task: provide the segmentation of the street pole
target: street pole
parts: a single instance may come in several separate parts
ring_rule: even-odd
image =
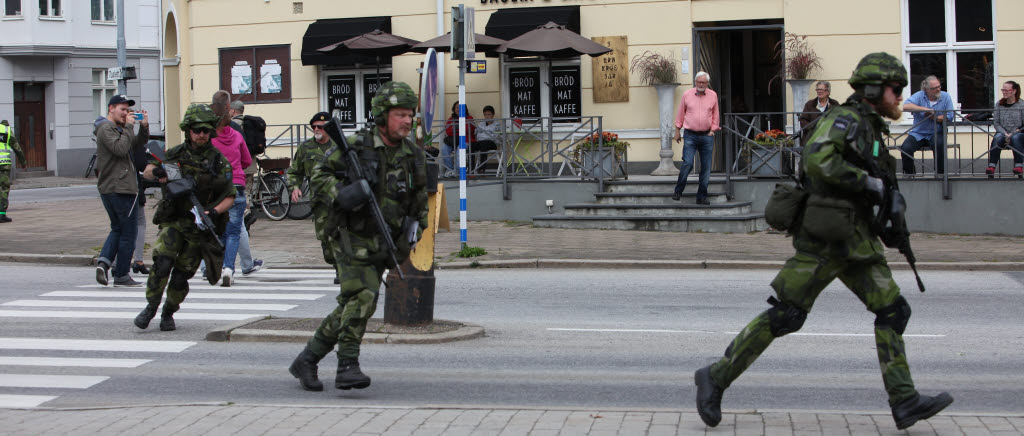
[[[123,95],[127,95],[127,79],[125,78],[124,70],[127,65],[126,56],[125,25],[124,0],[117,0],[116,12],[117,16],[117,58],[118,66],[121,70],[122,74],[121,78],[118,80],[117,89],[118,94]]]

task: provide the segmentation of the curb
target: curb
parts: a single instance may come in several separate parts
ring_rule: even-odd
[[[652,269],[781,269],[786,261],[730,260],[630,260],[551,259],[535,259],[533,260],[503,260],[437,263],[435,268],[443,270],[452,270],[482,268],[580,268],[623,269],[637,268]],[[1024,271],[1024,262],[917,262],[917,270],[942,271]],[[890,262],[889,267],[893,270],[912,270],[907,262]]]
[[[33,254],[10,253],[0,254],[0,262],[36,263],[41,264],[59,265],[80,266],[91,266],[95,264],[95,256],[89,255]]]
[[[313,331],[248,329],[237,328],[266,317],[258,317],[210,330],[205,338],[210,341],[257,342],[275,342],[306,343],[314,333]],[[365,332],[362,343],[367,344],[436,344],[475,339],[485,336],[485,329],[479,325],[464,323],[463,327],[449,332],[426,334],[375,333]]]

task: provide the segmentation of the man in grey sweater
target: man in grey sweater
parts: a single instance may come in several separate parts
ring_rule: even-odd
[[[123,95],[114,95],[108,103],[108,115],[96,119],[94,132],[97,146],[98,189],[105,209],[109,217],[111,230],[104,244],[97,262],[96,279],[102,286],[109,283],[109,271],[115,259],[117,264],[113,266],[114,286],[140,286],[141,284],[131,279],[129,269],[137,231],[137,197],[139,193],[136,169],[132,162],[132,151],[144,146],[149,138],[148,112],[142,110],[140,120],[129,114],[129,108],[136,103]],[[135,135],[133,123],[140,121],[139,132]]]

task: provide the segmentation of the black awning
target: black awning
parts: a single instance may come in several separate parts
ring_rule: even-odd
[[[357,64],[368,65],[373,65],[377,62],[376,57],[371,55],[355,54],[333,55],[316,51],[321,48],[377,29],[391,33],[391,16],[382,16],[380,17],[370,17],[327,19],[317,20],[309,25],[302,39],[301,61],[303,65],[352,66]],[[381,57],[381,64],[390,64],[390,57]]]
[[[502,9],[498,10],[491,14],[485,28],[485,35],[508,40],[513,39],[550,21],[563,26],[576,33],[580,33],[580,13],[579,6],[555,6],[553,7],[537,7]]]

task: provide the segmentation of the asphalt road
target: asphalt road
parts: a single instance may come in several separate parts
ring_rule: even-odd
[[[693,410],[692,372],[719,357],[735,333],[765,307],[774,271],[712,270],[561,270],[511,269],[438,271],[435,317],[476,323],[486,327],[486,338],[437,345],[364,345],[361,366],[375,381],[367,390],[304,392],[285,369],[302,344],[204,342],[207,330],[232,321],[179,319],[177,332],[159,332],[155,322],[146,332],[135,328],[129,319],[142,308],[141,289],[106,288],[101,291],[129,293],[118,297],[83,297],[49,292],[94,292],[92,269],[0,265],[5,284],[0,299],[0,394],[53,396],[41,406],[58,407],[222,401],[251,404],[446,405],[535,406],[591,408],[648,407]],[[1020,315],[1024,310],[1024,273],[960,272],[925,272],[928,294],[917,293],[910,273],[895,274],[914,310],[906,335],[907,352],[916,384],[926,394],[948,389],[956,399],[950,410],[969,412],[1024,412],[1024,341]],[[874,316],[838,283],[824,291],[801,332],[779,339],[726,393],[722,407],[732,411],[754,409],[872,411],[887,410],[872,336]],[[333,289],[326,271],[264,270],[228,289],[204,289],[197,280],[180,313],[249,314],[262,309],[199,308],[198,304],[279,304],[275,316],[321,317],[333,308]],[[46,366],[16,357],[148,359],[134,367],[65,367],[57,360]],[[90,386],[83,388],[23,387],[36,375],[49,382],[52,375],[86,377],[72,380]],[[124,319],[68,318],[89,311],[129,313]],[[321,364],[320,376],[330,386],[337,359],[329,355]],[[135,302],[119,309],[87,307],[105,302]],[[256,299],[286,293],[290,300]]]

